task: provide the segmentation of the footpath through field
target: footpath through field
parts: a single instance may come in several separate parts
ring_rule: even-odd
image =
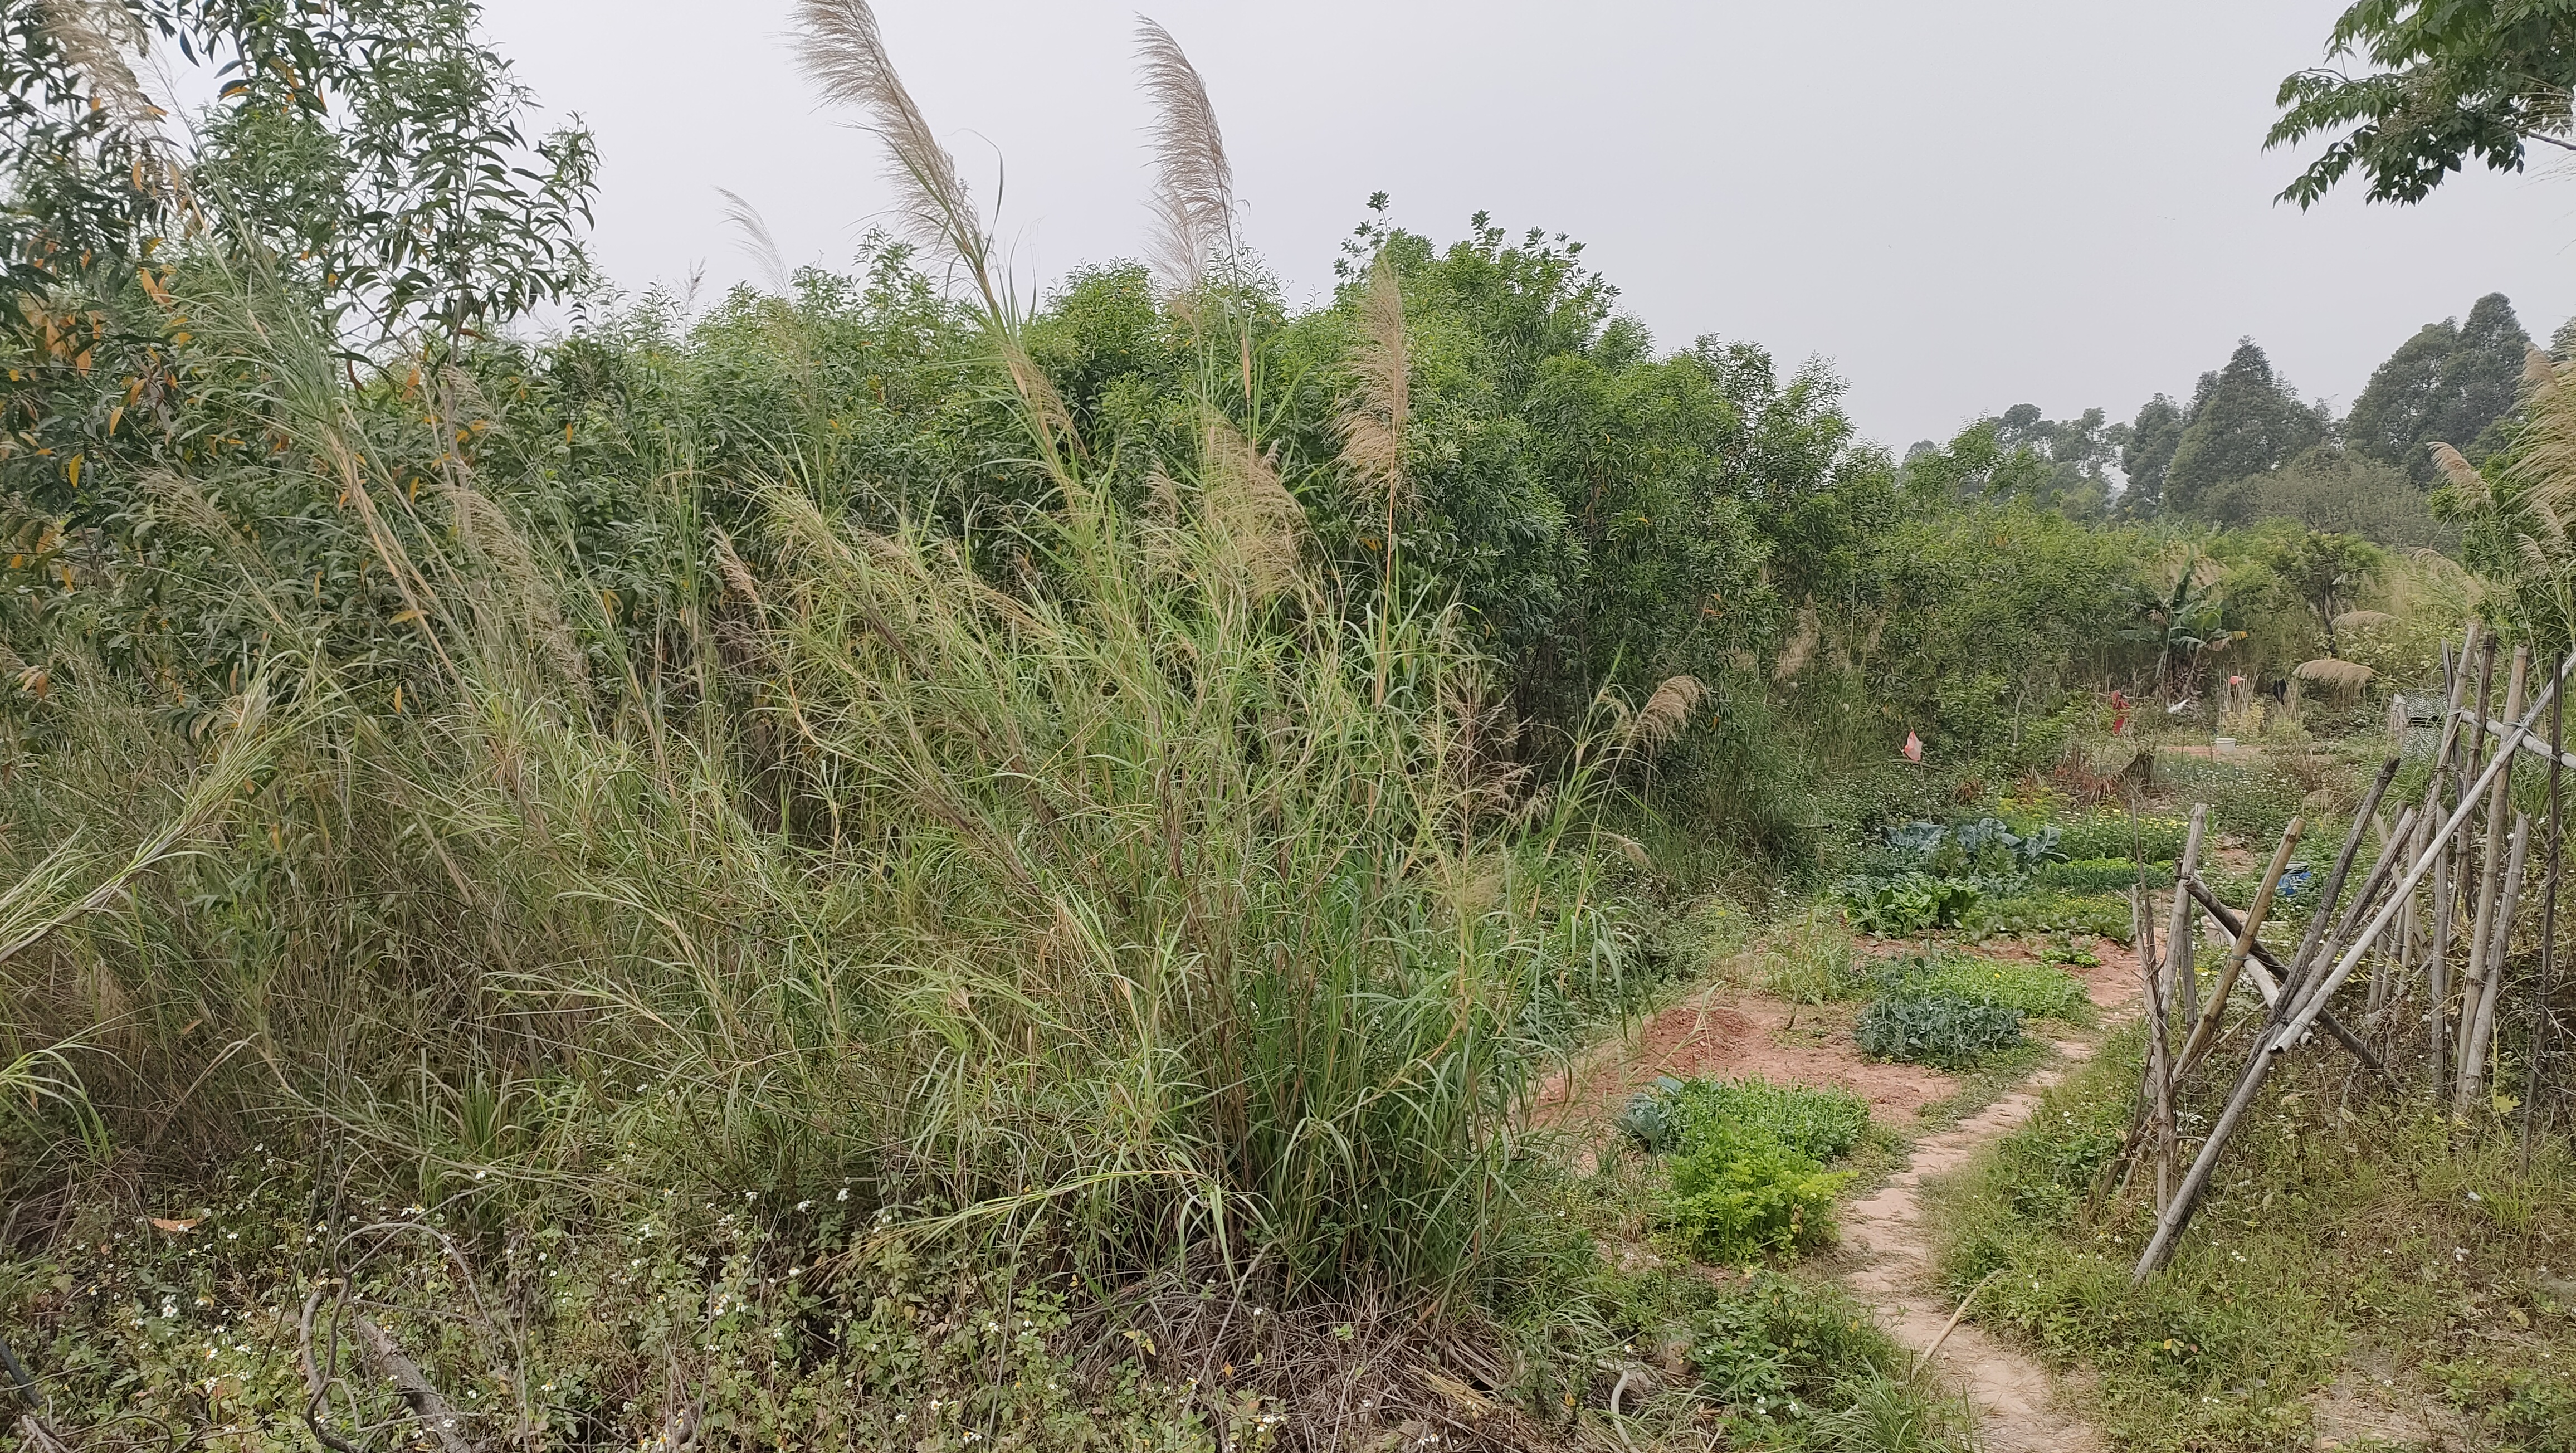
[[[1915,1141],[1906,1167],[1841,1208],[1842,1244],[1825,1262],[1858,1297],[1874,1306],[1892,1337],[1917,1354],[1939,1342],[1933,1369],[1943,1382],[1964,1392],[1978,1411],[1981,1446],[1996,1453],[2051,1450],[2091,1453],[2105,1445],[2092,1429],[2061,1407],[2054,1379],[2027,1355],[1965,1320],[1941,1338],[1955,1308],[1935,1282],[1932,1237],[1923,1223],[1920,1196],[1926,1182],[1958,1168],[2029,1118],[2042,1092],[2093,1052],[2109,1030],[2134,1009],[2140,987],[2136,958],[2126,946],[2104,939],[2093,948],[2100,965],[2068,970],[2084,980],[2101,1022],[2098,1027],[2052,1040],[2058,1060],[1974,1113]],[[1848,1030],[1849,1014],[1714,984],[1653,1015],[1630,1034],[1583,1057],[1541,1093],[1539,1120],[1568,1129],[1606,1126],[1631,1096],[1659,1078],[1762,1076],[1776,1082],[1843,1086],[1867,1098],[1875,1121],[1905,1134],[1919,1129],[1923,1112],[1963,1091],[1961,1078],[1925,1066],[1870,1061],[1861,1055]],[[1995,958],[2029,957],[2012,944],[1986,944],[1976,951]]]

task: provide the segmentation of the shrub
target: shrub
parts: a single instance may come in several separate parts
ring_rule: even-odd
[[[1854,1024],[1854,1037],[1860,1048],[1872,1057],[1927,1064],[1946,1069],[1966,1069],[1992,1053],[2017,1047],[2023,1040],[2021,1011],[1953,994],[1906,991],[1880,998],[1869,1005]]]
[[[2123,892],[2138,882],[2141,870],[2134,860],[2126,858],[2089,858],[2043,865],[2034,876],[2035,884],[2084,892]],[[2149,888],[2170,888],[2174,882],[2174,871],[2170,864],[2150,861],[2145,867],[2144,875]]]

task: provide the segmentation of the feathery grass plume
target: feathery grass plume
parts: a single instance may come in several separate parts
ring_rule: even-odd
[[[1199,288],[1207,265],[1231,263],[1235,253],[1233,179],[1217,118],[1202,79],[1172,35],[1152,18],[1138,17],[1138,53],[1146,92],[1156,109],[1152,146],[1157,170],[1153,202],[1159,227],[1152,248],[1153,260],[1173,293],[1184,300]]]
[[[137,186],[150,186],[169,201],[186,202],[185,176],[158,125],[166,111],[148,96],[126,57],[145,53],[150,39],[134,14],[120,0],[38,0],[46,33],[60,46],[66,58],[90,81],[93,102],[104,111],[124,138],[150,162],[150,167],[135,174]]]
[[[1388,532],[1386,543],[1392,551],[1395,517],[1408,500],[1405,472],[1405,450],[1409,411],[1409,356],[1406,341],[1404,303],[1392,260],[1382,249],[1371,268],[1368,286],[1360,302],[1360,336],[1350,361],[1359,386],[1341,413],[1342,459],[1358,479],[1382,497]]]
[[[902,231],[920,244],[940,248],[965,265],[996,316],[1003,310],[990,272],[992,240],[950,154],[939,141],[891,62],[875,15],[866,0],[802,0],[798,56],[800,66],[830,100],[862,111],[887,150],[886,178],[894,188]]]
[[[1627,726],[1628,739],[1633,743],[1648,747],[1663,745],[1678,737],[1694,711],[1707,695],[1707,688],[1697,677],[1678,673],[1662,682]]]
[[[2522,425],[2500,467],[2490,464],[2494,477],[2470,464],[2449,444],[2435,443],[2432,453],[2456,509],[2467,525],[2465,542],[2473,559],[2483,553],[2505,570],[2504,593],[2528,627],[2547,619],[2547,634],[2562,640],[2576,634],[2576,537],[2571,537],[2570,519],[2576,512],[2576,361],[2561,362],[2536,349],[2527,351],[2523,376]]]
[[[1254,448],[1229,421],[1212,415],[1206,422],[1202,444],[1202,527],[1215,551],[1243,576],[1255,601],[1267,601],[1291,589],[1299,580],[1299,564],[1307,519],[1304,510],[1280,478],[1273,460]]]
[[[2322,686],[2342,696],[2348,696],[2374,679],[2377,673],[2370,667],[2350,660],[2329,657],[2310,660],[2295,667],[2292,674],[2302,680]]]
[[[1801,605],[1791,637],[1785,644],[1771,676],[1775,682],[1784,682],[1793,677],[1813,659],[1822,642],[1821,619],[1813,599],[1809,598]]]
[[[1022,340],[1019,303],[996,269],[993,239],[950,154],[940,143],[891,62],[868,0],[802,0],[799,65],[831,101],[861,110],[888,152],[886,175],[894,187],[903,233],[943,252],[966,269],[982,302],[981,317],[1021,399],[1050,473],[1070,495],[1078,486],[1059,453],[1081,451],[1081,442],[1058,392],[1029,356]]]
[[[725,200],[724,218],[741,234],[743,249],[753,260],[772,291],[782,296],[788,294],[792,285],[792,276],[774,239],[760,214],[745,198],[729,189],[718,187],[717,191]]]
[[[2334,618],[2333,625],[2337,631],[2368,629],[2394,624],[2398,618],[2394,615],[2383,611],[2367,609],[2358,609],[2341,613]]]

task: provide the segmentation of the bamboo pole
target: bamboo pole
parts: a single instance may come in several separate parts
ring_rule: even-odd
[[[2472,1064],[2471,1044],[2480,1003],[2485,997],[2488,980],[2496,972],[2494,929],[2507,830],[2506,815],[2512,770],[2517,753],[2499,749],[2493,756],[2503,769],[2495,774],[2487,795],[2479,872],[2475,890],[2469,964],[2462,982],[2461,1020],[2456,1039],[2457,1080],[2453,1098],[2456,1113],[2462,1113],[2471,1093],[2472,1080],[2482,1080],[2484,1066]],[[2505,710],[2507,717],[2519,716],[2529,656],[2528,646],[2517,646],[2513,655]]]
[[[2306,973],[2325,937],[2341,898],[2342,891],[2374,813],[2400,766],[2398,757],[2388,758],[2355,814],[2347,840],[2313,906],[2307,932],[2289,964],[2288,985],[2295,989],[2298,977]]]
[[[2459,1086],[2453,1102],[2454,1118],[2465,1118],[2487,1091],[2488,1052],[2492,1042],[2496,1009],[2503,978],[2503,964],[2520,895],[2528,845],[2529,823],[2527,815],[2517,813],[2510,857],[2493,932],[2493,941],[2487,948],[2488,974],[2481,985],[2474,1011],[2468,1014],[2470,1032],[2464,1042]]]
[[[2556,699],[2576,656],[2566,658],[2533,709],[2518,723],[2505,748],[2433,836],[2425,856],[2410,866],[2387,900],[2345,950],[2332,971],[2315,983],[2286,1018],[2261,1036],[2235,1090],[2162,1216],[2133,1273],[2133,1284],[2140,1283],[2164,1262],[2204,1190],[2229,1138],[2266,1081],[2281,1052],[2309,1032],[2334,992],[2339,989],[2395,917],[2396,905],[2422,882],[2433,859],[2448,846],[2473,810],[2475,794],[2487,788],[2486,780],[2511,753],[2516,738],[2527,733],[2545,705]]]
[[[2257,941],[2245,969],[2253,978],[2269,1012],[2277,1017],[2287,996],[2282,986],[2287,970]],[[2319,1025],[2368,1069],[2398,1088],[2393,1075],[2363,1039],[2329,1013],[2320,1016]],[[2232,935],[2241,931],[2241,922],[2205,885],[2193,880],[2187,890],[2219,927]],[[2374,879],[2365,891],[2371,891],[2383,880]]]
[[[2548,811],[2540,966],[2534,993],[2532,1042],[2523,1100],[2519,1152],[2522,1169],[2528,1171],[2541,1085],[2542,1069],[2552,1023],[2548,1007],[2554,988],[2556,911],[2561,861],[2562,816],[2560,770],[2564,760],[2563,699],[2551,703],[2550,764],[2547,786]]]
[[[2161,972],[2150,972],[2146,986],[2150,1041],[2147,1070],[2156,1144],[2156,1203],[2160,1213],[2169,1201],[2177,1149],[2172,1070],[2172,1047],[2166,1008],[2174,977],[2196,973],[2190,931],[2191,901],[2185,887],[2196,870],[2207,820],[2207,804],[2195,804],[2178,870]]]
[[[2429,1092],[2438,1097],[2448,1080],[2448,956],[2453,924],[2453,891],[2450,855],[2446,852],[2434,864],[2432,890],[2432,924],[2425,962],[2428,1003],[2426,1023],[2429,1061]],[[2452,663],[2444,642],[2445,671],[2448,682],[2448,703],[2427,784],[2423,818],[2428,823],[2445,814],[2444,785],[2459,738],[2468,662],[2480,636],[2480,622],[2473,618],[2467,625],[2458,663]]]
[[[2214,1039],[2236,979],[2271,908],[2278,884],[2303,830],[2303,820],[2295,816],[2288,822],[2242,927],[2214,979],[2209,999],[2177,1059],[2176,1082],[2187,1079]]]

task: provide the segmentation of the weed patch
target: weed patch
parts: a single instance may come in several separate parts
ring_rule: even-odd
[[[2097,1422],[2119,1446],[2144,1450],[2255,1450],[2313,1441],[2313,1397],[2337,1378],[2400,1415],[2446,1406],[2486,1446],[2533,1449],[2576,1447],[2576,1416],[2564,1369],[2576,1360],[2576,1308],[2546,1270],[2576,1263],[2576,1171],[2563,1143],[2543,1142],[2525,1173],[2509,1129],[2449,1126],[2407,1107],[2345,1108],[2340,1069],[2313,1058],[2290,1067],[2230,1148],[2232,1157],[2169,1267],[2138,1289],[2128,1279],[2154,1215],[2145,1187],[2114,1184],[2115,1159],[2135,1097],[2144,1033],[2133,1024],[2043,1099],[2031,1121],[1963,1176],[1937,1189],[1932,1222],[1946,1231],[1939,1267],[1954,1292],[1995,1273],[1973,1316],[2027,1339],[2047,1357],[2093,1370]],[[2183,1112],[2186,1131],[2213,1107],[2194,1100]],[[2394,1373],[2386,1382],[2353,1370],[2378,1366]]]

